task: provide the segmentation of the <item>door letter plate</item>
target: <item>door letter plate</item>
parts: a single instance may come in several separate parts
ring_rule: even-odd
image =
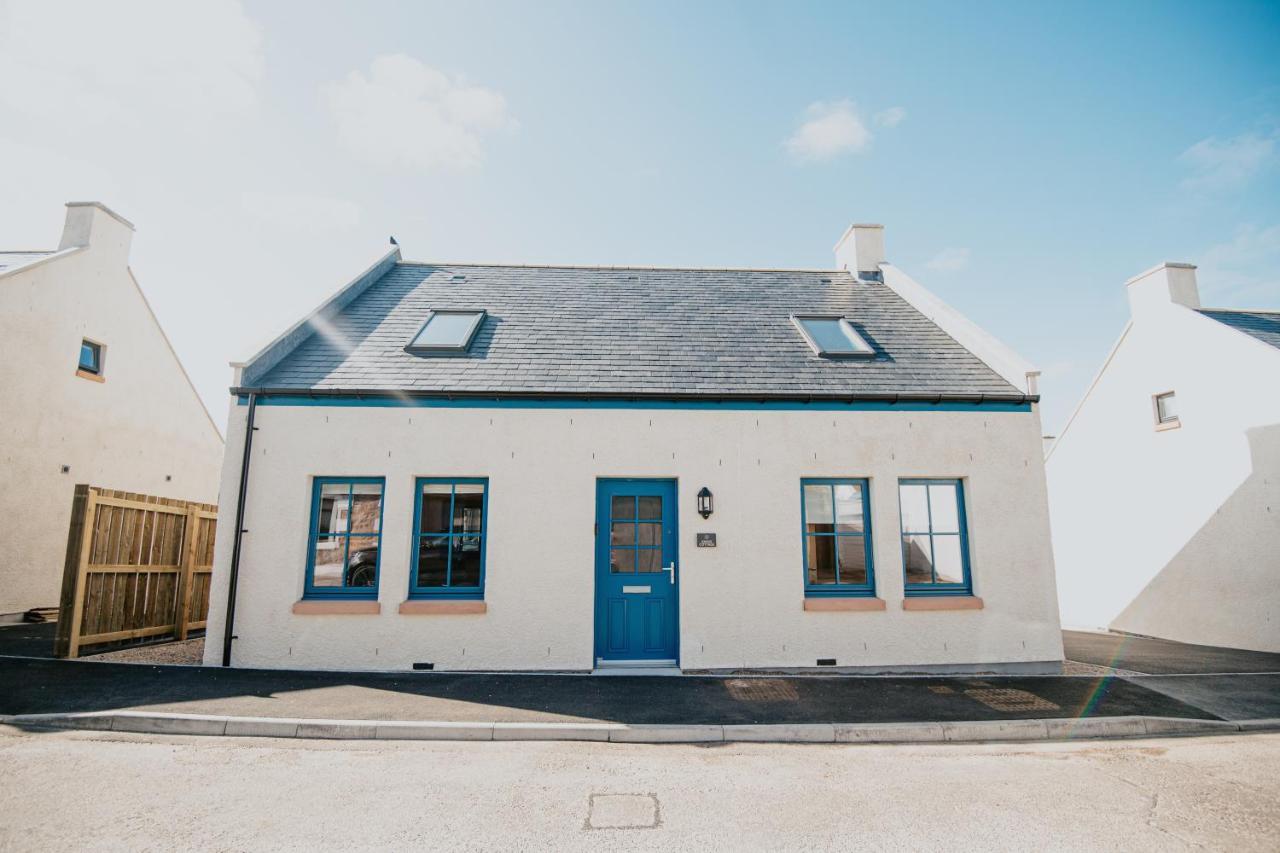
[[[644,586],[633,586],[625,585],[621,588],[623,593],[651,593],[651,586],[646,585]]]

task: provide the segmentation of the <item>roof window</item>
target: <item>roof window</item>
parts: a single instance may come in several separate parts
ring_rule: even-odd
[[[833,315],[792,315],[792,320],[812,349],[820,356],[836,358],[874,356],[875,351],[858,333],[845,318]]]
[[[465,352],[485,318],[485,310],[440,310],[430,312],[425,323],[405,349],[413,353],[454,352]]]

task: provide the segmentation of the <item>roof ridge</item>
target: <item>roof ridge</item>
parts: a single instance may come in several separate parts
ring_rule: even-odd
[[[722,266],[678,266],[622,265],[563,264],[528,264],[400,260],[396,265],[415,266],[461,267],[478,267],[512,269],[555,269],[621,271],[635,270],[640,271],[706,272],[780,272],[834,274],[849,274],[849,270],[824,268],[744,267]]]

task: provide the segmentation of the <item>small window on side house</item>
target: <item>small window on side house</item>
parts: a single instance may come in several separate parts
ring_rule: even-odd
[[[311,524],[305,591],[306,597],[376,598],[382,521],[384,479],[371,477],[316,477],[314,483]]]
[[[431,312],[424,324],[405,349],[412,353],[465,352],[485,318],[485,312],[473,310],[442,310]]]
[[[865,357],[875,356],[874,350],[844,317],[837,316],[803,315],[793,315],[792,320],[808,344],[819,356],[834,358]]]
[[[102,372],[102,345],[87,339],[83,339],[81,345],[78,366],[78,370],[95,376],[100,376]]]
[[[1174,391],[1155,395],[1154,402],[1157,429],[1163,429],[1172,428],[1180,425]]]

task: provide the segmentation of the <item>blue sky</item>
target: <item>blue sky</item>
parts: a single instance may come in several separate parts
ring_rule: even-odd
[[[97,197],[137,223],[132,265],[216,421],[224,421],[229,360],[245,357],[376,257],[394,233],[410,259],[625,264],[827,267],[834,241],[852,220],[884,223],[890,260],[1044,369],[1044,430],[1058,430],[1127,319],[1123,281],[1163,259],[1197,262],[1206,305],[1280,308],[1280,3],[455,3],[363,3],[317,11],[314,3],[131,3],[112,5],[0,2],[0,169],[0,243],[15,249],[55,244],[65,200]]]

